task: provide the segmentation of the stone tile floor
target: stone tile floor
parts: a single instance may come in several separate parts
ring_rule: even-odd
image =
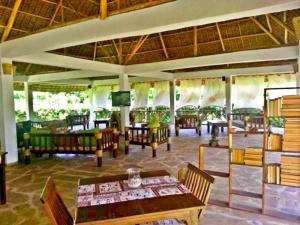
[[[198,147],[200,143],[208,143],[209,137],[203,129],[203,137],[199,138],[193,131],[183,130],[178,138],[173,136],[172,152],[167,152],[165,145],[160,146],[158,150],[156,160],[151,157],[152,153],[150,148],[142,149],[138,146],[132,146],[129,155],[125,156],[122,149],[120,155],[117,159],[112,159],[107,153],[104,157],[104,164],[102,168],[96,168],[95,156],[57,156],[51,159],[47,157],[39,158],[34,159],[31,165],[26,166],[22,164],[7,167],[7,186],[8,204],[4,206],[0,206],[0,225],[45,225],[50,223],[41,204],[39,198],[43,187],[48,176],[52,176],[57,183],[58,189],[72,214],[74,215],[75,195],[78,178],[83,178],[124,173],[126,169],[134,165],[143,167],[143,170],[165,169],[175,176],[179,168],[185,166],[188,161],[198,165]],[[202,220],[199,224],[208,225],[249,225],[247,224],[259,225],[263,224],[272,225],[300,224],[296,222],[287,221],[259,214],[209,205]],[[288,212],[300,218],[300,189],[276,187],[269,186],[266,191],[267,197],[267,201],[266,208],[271,211]],[[234,188],[256,192],[261,192],[261,168],[242,167],[238,166],[233,171],[235,178],[233,184]],[[218,149],[206,149],[205,161],[207,169],[213,170],[226,171],[228,168],[228,156],[226,150]],[[227,199],[228,180],[222,178],[217,178],[211,197],[213,199]],[[254,146],[261,145],[262,138],[258,136],[250,136],[246,138],[242,136],[238,136],[234,138],[235,146]],[[239,202],[258,207],[261,205],[261,201],[239,197],[234,197],[234,202]],[[226,144],[227,139],[224,133],[220,138],[222,144]],[[275,155],[270,158],[278,162],[278,156]]]

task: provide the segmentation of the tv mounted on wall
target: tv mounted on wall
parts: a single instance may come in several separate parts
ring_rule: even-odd
[[[112,92],[112,106],[116,107],[125,106],[130,106],[131,102],[130,95],[130,91],[120,91],[118,92]]]

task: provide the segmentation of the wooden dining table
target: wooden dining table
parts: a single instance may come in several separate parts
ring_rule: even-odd
[[[160,220],[173,219],[185,220],[190,225],[198,225],[198,217],[199,211],[206,205],[197,198],[182,184],[175,178],[171,176],[167,171],[159,170],[160,171],[141,172],[142,184],[139,188],[133,189],[127,186],[128,175],[126,174],[111,176],[106,176],[94,178],[82,179],[78,180],[77,205],[75,216],[75,224],[82,225],[128,225],[141,224]]]

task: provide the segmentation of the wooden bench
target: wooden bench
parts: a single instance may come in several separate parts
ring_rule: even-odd
[[[68,133],[44,133],[40,134],[32,133],[28,133],[24,134],[25,148],[25,164],[29,164],[31,161],[31,154],[35,154],[39,156],[45,154],[49,154],[50,157],[54,154],[95,154],[97,158],[97,166],[100,167],[102,166],[102,162],[103,152],[108,151],[112,153],[114,158],[116,158],[118,153],[119,145],[119,133],[114,129],[105,129],[95,134],[91,133],[82,133],[78,132]]]
[[[137,145],[141,145],[143,149],[147,146],[151,146],[152,148],[152,156],[156,158],[156,152],[158,145],[162,144],[167,143],[167,150],[170,151],[171,149],[171,130],[169,126],[165,125],[158,128],[136,127],[126,127],[125,130],[125,154],[129,154],[129,144]]]
[[[89,116],[87,115],[69,115],[66,117],[66,121],[69,127],[70,125],[72,130],[73,130],[73,126],[82,125],[84,130],[89,129]]]
[[[175,130],[176,136],[179,136],[179,133],[180,129],[195,129],[197,134],[198,132],[200,137],[201,135],[201,119],[199,115],[182,115],[180,116],[176,116],[175,119]]]

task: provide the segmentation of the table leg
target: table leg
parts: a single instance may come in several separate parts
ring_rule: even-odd
[[[207,122],[207,132],[210,133],[210,124],[211,123]]]
[[[225,127],[221,126],[221,132],[224,133],[224,128]]]
[[[199,220],[198,216],[199,210],[193,210],[191,211],[190,212],[190,221],[191,223],[189,224],[193,225],[197,225],[199,224]]]

